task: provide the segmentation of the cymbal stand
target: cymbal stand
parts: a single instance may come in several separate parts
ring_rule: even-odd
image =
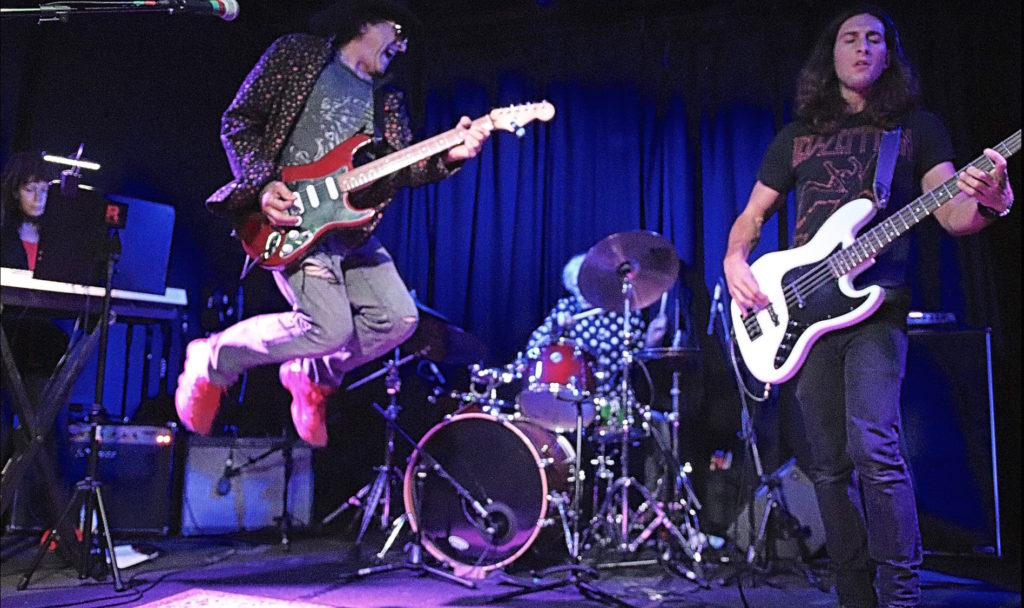
[[[82,541],[80,545],[81,553],[77,562],[79,579],[86,579],[93,571],[93,521],[97,519],[97,531],[103,540],[98,555],[104,555],[109,562],[108,566],[113,578],[115,591],[123,591],[127,588],[122,580],[116,558],[100,482],[97,478],[100,445],[102,441],[102,427],[98,421],[106,412],[103,401],[106,356],[109,326],[113,320],[110,309],[113,274],[121,252],[121,244],[116,228],[110,226],[105,245],[107,254],[105,267],[106,277],[102,314],[98,321],[100,325],[100,337],[97,368],[97,376],[93,404],[88,415],[90,439],[86,476],[76,484],[74,493],[56,523],[46,530],[32,563],[17,585],[18,590],[25,589],[49,548],[50,542],[81,500],[84,507],[81,522]]]
[[[405,549],[408,556],[404,563],[375,565],[341,575],[344,582],[401,569],[428,575],[472,589],[477,588],[475,583],[424,563],[421,533],[418,528],[412,541],[407,544]],[[429,470],[449,484],[481,520],[491,526],[491,514],[470,494],[468,490],[448,474],[442,465],[423,448],[396,423],[391,421],[392,430],[406,440],[413,448],[412,458],[419,455],[429,460]],[[398,533],[398,525],[385,544],[385,550],[394,540]],[[387,416],[385,409],[374,403],[374,408],[383,415]],[[400,525],[410,518],[405,513],[398,521]],[[417,484],[423,484],[422,477],[416,476]],[[413,354],[419,356],[425,353],[427,349]],[[423,495],[421,490],[416,496]],[[384,550],[377,557],[382,557]]]
[[[552,567],[538,573],[537,577],[544,578],[551,574],[565,572],[566,576],[556,581],[538,584],[521,582],[506,576],[505,582],[520,586],[520,589],[488,598],[490,603],[498,603],[526,595],[573,585],[583,597],[628,608],[635,607],[614,595],[595,587],[590,581],[600,577],[595,569],[583,565],[581,553],[581,532],[579,526],[581,515],[580,511],[583,477],[582,460],[583,396],[572,399],[576,407],[575,445],[576,451],[573,476],[574,490],[570,508],[571,514],[566,514],[560,503],[559,508],[564,524],[567,518],[571,519],[571,524],[565,528],[566,538],[571,563],[567,565]]]
[[[390,510],[393,484],[402,484],[403,474],[393,462],[396,421],[401,410],[397,400],[401,389],[401,381],[398,371],[401,366],[425,353],[426,349],[400,358],[400,350],[396,348],[392,359],[387,361],[382,369],[348,386],[346,390],[357,388],[385,374],[385,385],[388,397],[388,407],[382,411],[386,424],[384,444],[384,460],[382,465],[375,468],[378,473],[374,480],[364,486],[332,512],[323,518],[322,525],[326,525],[349,508],[353,506],[362,510],[361,528],[354,544],[359,546],[379,506],[382,512],[380,530],[387,529],[391,524]],[[393,540],[406,518],[399,518],[397,528],[391,535]]]
[[[619,390],[622,413],[622,435],[620,439],[620,458],[621,474],[606,494],[602,508],[597,512],[593,521],[599,524],[602,517],[607,521],[613,511],[614,500],[618,497],[618,546],[621,551],[635,554],[650,538],[658,528],[664,528],[690,558],[693,569],[675,563],[675,569],[685,577],[703,587],[708,586],[701,572],[701,543],[694,508],[700,508],[685,471],[679,464],[675,454],[677,428],[673,427],[671,447],[665,446],[658,434],[649,427],[647,421],[641,422],[646,434],[652,435],[659,449],[666,457],[668,467],[672,472],[672,503],[675,503],[675,489],[677,485],[686,489],[689,501],[679,500],[684,516],[685,536],[673,522],[664,505],[640,482],[629,474],[629,448],[633,436],[631,432],[632,416],[637,406],[630,379],[633,362],[630,337],[631,302],[633,295],[633,287],[630,276],[633,267],[627,261],[618,269],[622,282],[623,308],[622,333],[622,366]],[[631,521],[647,513],[653,513],[654,517],[632,542],[629,538]],[[630,511],[629,489],[639,492],[643,500],[634,513]],[[673,425],[678,421],[678,377],[674,379],[673,412]]]

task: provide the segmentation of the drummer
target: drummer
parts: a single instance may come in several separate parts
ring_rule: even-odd
[[[562,276],[568,295],[559,299],[542,323],[531,334],[527,343],[527,354],[561,338],[571,341],[594,357],[594,374],[597,394],[611,394],[617,389],[615,384],[622,369],[623,355],[623,326],[621,312],[600,309],[588,302],[580,291],[577,279],[586,254],[582,252],[572,257],[564,266]],[[646,324],[640,310],[633,311],[629,320],[629,348],[632,355],[644,348],[659,345],[665,335],[667,324],[664,305],[650,322]]]

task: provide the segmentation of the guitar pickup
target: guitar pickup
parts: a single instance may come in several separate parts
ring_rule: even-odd
[[[774,305],[770,303],[766,310],[769,315],[772,322],[775,326],[779,326],[779,318],[777,314],[774,310]]]

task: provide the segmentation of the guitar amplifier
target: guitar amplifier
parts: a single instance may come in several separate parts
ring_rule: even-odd
[[[175,503],[174,476],[175,427],[116,424],[101,424],[96,479],[103,483],[102,494],[111,534],[146,534],[167,535],[171,529],[173,507]],[[41,531],[55,523],[46,502],[45,491],[30,471],[14,495],[9,529],[17,531]],[[66,486],[70,498],[75,484],[86,477],[90,444],[90,424],[74,423],[69,425],[66,441],[58,441],[58,461],[62,464],[58,480]]]
[[[988,330],[915,329],[910,331],[906,372],[902,389],[903,449],[910,466],[916,492],[923,549],[930,553],[1001,556],[1002,552],[995,430],[997,426],[993,397],[990,335]]]
[[[231,533],[275,527],[285,507],[286,450],[290,450],[291,474],[287,487],[287,508],[295,528],[307,527],[311,520],[313,495],[312,449],[302,441],[289,444],[278,438],[193,437],[189,439],[184,473],[181,528],[182,536]]]

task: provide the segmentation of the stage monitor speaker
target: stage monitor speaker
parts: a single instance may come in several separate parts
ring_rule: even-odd
[[[923,549],[930,553],[1002,555],[999,511],[990,335],[988,330],[954,330],[920,329],[910,331],[906,373],[902,393],[902,412],[904,432],[904,451],[911,467],[917,498]]]
[[[103,483],[102,492],[111,532],[115,534],[168,534],[173,520],[175,429],[170,427],[112,424],[103,424],[96,479]],[[14,496],[9,530],[40,531],[56,523],[45,503],[46,495],[35,475],[29,473]],[[67,438],[58,442],[58,458],[62,469],[57,477],[64,484],[70,498],[73,485],[86,476],[90,441],[88,424],[74,423],[69,425]]]
[[[287,443],[281,438],[208,438],[193,436],[188,443],[184,475],[181,532],[184,536],[218,534],[257,530],[276,526],[284,509],[285,467],[283,448]],[[312,454],[309,444],[299,441],[291,445],[292,473],[288,488],[288,510],[295,528],[308,526],[311,518],[313,493]]]
[[[765,536],[775,543],[773,549],[776,556],[790,559],[810,557],[825,545],[825,534],[812,482],[797,465],[793,458],[772,474],[780,482],[777,495],[784,511],[792,515],[796,528],[795,533],[783,532],[785,525],[780,513],[776,513],[775,522],[770,522]],[[753,516],[751,521],[749,504],[742,509],[730,531],[734,543],[744,550],[753,543],[759,530],[768,499],[768,485],[761,485],[755,493]],[[803,547],[799,546],[802,538]]]

